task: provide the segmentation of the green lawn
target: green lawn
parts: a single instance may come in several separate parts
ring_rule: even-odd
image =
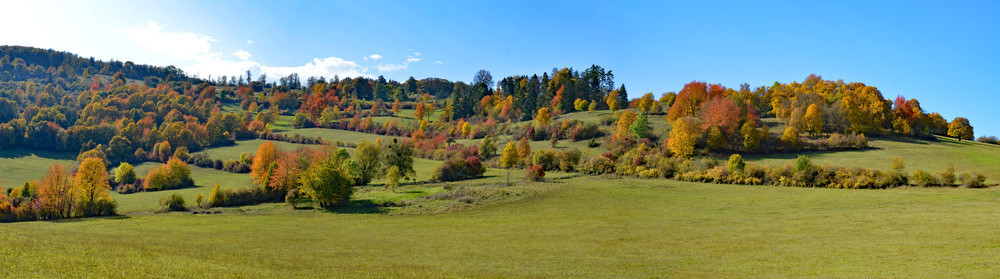
[[[814,163],[844,166],[882,169],[887,170],[891,168],[893,158],[898,156],[904,159],[907,173],[911,174],[915,170],[923,170],[935,173],[945,170],[949,164],[953,164],[957,172],[981,172],[995,183],[1000,177],[1000,146],[967,141],[958,141],[954,139],[945,137],[937,137],[937,141],[902,139],[870,139],[869,144],[873,149],[857,151],[827,152],[813,152],[805,153]],[[769,165],[782,165],[791,163],[801,154],[771,154],[760,156],[745,156],[747,160]]]
[[[160,214],[47,222],[27,222],[0,225],[0,242],[17,245],[0,245],[0,262],[9,277],[59,277],[68,274],[85,277],[492,277],[930,277],[1000,277],[1000,249],[998,189],[908,188],[881,190],[850,190],[719,185],[656,180],[580,178],[524,186],[543,189],[531,198],[443,214],[421,215],[341,214],[304,210],[294,211],[283,205],[262,205],[219,215]]]

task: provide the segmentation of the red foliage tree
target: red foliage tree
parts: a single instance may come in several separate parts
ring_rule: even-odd
[[[706,130],[710,127],[719,127],[724,134],[733,134],[739,127],[743,114],[738,106],[730,99],[720,96],[712,99],[703,105],[699,114],[702,119]]]

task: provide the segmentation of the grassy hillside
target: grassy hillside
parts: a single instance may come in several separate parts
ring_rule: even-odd
[[[61,152],[48,151],[19,148],[14,149],[0,150],[0,185],[6,188],[19,187],[27,181],[36,180],[40,180],[42,176],[46,174],[53,163],[58,163],[71,168],[76,162],[76,154]]]
[[[28,222],[0,225],[0,241],[19,245],[0,245],[0,261],[30,268],[6,268],[7,275],[14,277],[77,275],[144,277],[199,277],[208,274],[237,277],[369,276],[375,274],[392,277],[664,277],[775,276],[947,277],[958,275],[974,277],[999,277],[996,228],[1000,225],[997,189],[907,188],[874,191],[717,185],[655,180],[577,178],[561,182],[528,185],[539,190],[534,198],[463,211],[433,215],[330,214],[311,211],[293,211],[282,205],[264,205],[220,215],[163,214],[50,222]]]
[[[936,140],[895,139],[891,138],[877,139],[870,139],[869,144],[872,148],[868,150],[832,152],[815,152],[780,154],[772,154],[760,156],[745,156],[747,160],[769,165],[779,165],[790,164],[800,155],[808,155],[816,164],[826,164],[855,167],[883,169],[887,170],[891,168],[893,158],[897,156],[903,158],[906,166],[906,171],[911,174],[915,170],[925,170],[933,173],[944,171],[949,164],[953,164],[957,172],[981,172],[994,182],[1000,182],[1000,146],[967,141],[958,141],[954,139],[945,137],[937,137]]]

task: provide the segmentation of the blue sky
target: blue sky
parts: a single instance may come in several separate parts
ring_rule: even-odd
[[[744,82],[755,86],[802,80],[812,72],[829,79],[861,82],[879,87],[887,99],[900,95],[920,100],[925,110],[941,112],[948,119],[958,116],[969,117],[978,135],[1000,135],[1000,123],[994,123],[991,111],[1000,98],[995,82],[1000,75],[1000,4],[995,1],[683,1],[634,2],[630,1],[409,1],[322,2],[318,1],[256,2],[202,1],[87,1],[63,2],[3,2],[9,13],[0,18],[0,44],[28,45],[63,50],[104,59],[128,60],[146,64],[175,65],[200,76],[242,73],[249,69],[275,76],[291,72],[330,76],[383,75],[391,79],[438,77],[468,82],[479,68],[491,71],[495,79],[510,75],[548,72],[554,67],[585,68],[595,63],[615,72],[617,84],[625,84],[632,98],[646,92],[660,93],[679,90],[687,81],[700,80],[735,87]]]

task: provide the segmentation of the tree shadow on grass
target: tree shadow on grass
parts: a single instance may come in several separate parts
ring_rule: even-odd
[[[880,150],[883,148],[873,147],[869,147],[864,149],[835,150],[825,151],[805,151],[799,152],[779,153],[761,154],[749,155],[745,157],[748,160],[778,159],[789,160],[797,159],[798,157],[803,155],[811,158],[831,154],[858,153],[862,153],[872,151]],[[722,160],[728,160],[728,157],[718,157]]]
[[[927,145],[933,142],[941,142],[934,138],[913,138],[909,137],[889,136],[883,136],[879,137],[873,137],[870,139],[892,142],[914,144]]]
[[[77,218],[61,219],[45,220],[42,222],[59,223],[68,223],[89,222],[101,220],[126,220],[132,218],[127,215],[112,215],[110,216],[105,216],[87,217]]]
[[[35,156],[46,159],[61,160],[76,160],[76,155],[72,152],[63,152],[22,148],[14,148],[0,151],[0,158],[9,159],[18,159],[33,156]]]
[[[387,212],[389,210],[387,208],[379,206],[370,200],[352,200],[350,205],[330,210],[325,210],[328,212],[343,214],[382,214]]]

